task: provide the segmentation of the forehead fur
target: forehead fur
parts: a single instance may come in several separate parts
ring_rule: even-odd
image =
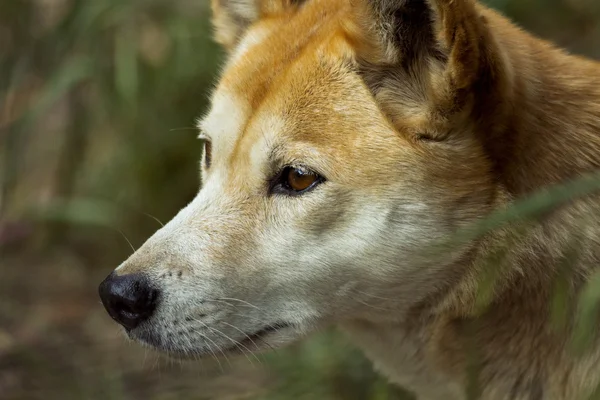
[[[279,92],[294,80],[304,79],[304,82],[295,83],[311,93],[307,101],[314,104],[323,91],[333,92],[334,86],[329,82],[324,82],[323,76],[317,76],[324,70],[335,70],[329,76],[330,80],[340,80],[338,75],[349,74],[360,75],[362,81],[356,85],[369,88],[368,101],[375,100],[380,108],[397,131],[410,133],[426,131],[431,119],[426,79],[414,79],[414,72],[395,69],[391,75],[386,68],[373,67],[373,62],[385,60],[387,49],[379,37],[379,32],[373,20],[373,10],[366,1],[324,0],[315,0],[301,4],[295,1],[295,7],[285,6],[264,15],[249,26],[234,48],[230,49],[230,56],[214,99],[224,98],[223,92],[236,100],[224,108],[231,108],[242,101],[246,113],[244,121],[237,131],[244,131],[249,120],[274,92]],[[297,110],[302,107],[300,98],[289,99]],[[271,111],[278,105],[270,102]],[[356,106],[359,100],[350,98]],[[283,4],[280,0],[272,3]],[[219,102],[214,102],[217,110]],[[232,133],[228,122],[228,130]]]
[[[314,1],[309,6],[259,21],[250,28],[232,52],[214,96],[212,110],[200,125],[215,140],[215,151],[223,150],[220,156],[245,162],[250,153],[261,153],[251,147],[257,145],[273,144],[284,135],[294,137],[286,142],[289,151],[288,158],[294,158],[290,143],[303,142],[328,152],[330,161],[334,155],[351,158],[347,152],[360,146],[360,141],[371,142],[366,148],[390,147],[367,133],[375,130],[388,139],[397,140],[392,129],[374,101],[372,94],[357,72],[358,66],[354,59],[354,50],[351,29],[356,11],[348,2],[332,1]],[[297,148],[297,154],[306,154],[308,148]]]
[[[350,5],[346,2],[334,1],[318,1],[293,12],[288,12],[260,20],[247,31],[234,52],[222,78],[220,86],[237,93],[242,93],[251,103],[253,109],[258,108],[272,87],[276,79],[287,73],[291,65],[297,64],[307,54],[318,54],[324,63],[335,60],[351,59],[352,50],[343,27],[350,12]]]
[[[230,120],[236,120],[243,125],[247,125],[249,116],[255,113],[271,92],[286,79],[291,66],[306,65],[301,72],[306,76],[308,67],[307,55],[320,53],[318,62],[329,64],[332,59],[339,60],[341,47],[347,46],[340,31],[340,16],[345,10],[333,6],[333,2],[323,2],[321,7],[302,8],[299,12],[282,13],[259,21],[251,26],[232,52],[218,86],[213,96],[212,109],[209,114],[200,125],[203,130],[224,131],[218,127],[212,127],[218,119],[222,125],[224,119],[228,119],[227,130],[243,130],[244,126],[234,127]],[[231,112],[244,115],[236,115],[231,119]],[[313,70],[320,65],[310,65]],[[332,52],[337,47],[338,52]],[[212,134],[217,132],[206,132]]]

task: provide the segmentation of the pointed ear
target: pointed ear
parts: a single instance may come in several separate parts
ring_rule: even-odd
[[[229,50],[233,48],[241,36],[252,23],[259,19],[260,15],[260,0],[212,0],[213,23],[214,29],[215,40]]]
[[[369,71],[367,83],[376,90],[389,85],[392,80],[401,77],[408,84],[412,84],[412,92],[419,90],[428,103],[428,109],[435,109],[444,115],[464,110],[465,106],[472,103],[477,91],[484,92],[493,88],[481,86],[492,84],[494,79],[499,78],[501,57],[497,44],[487,26],[485,15],[486,10],[471,0],[351,0],[362,5],[357,28],[359,32],[368,32],[368,36],[356,41],[363,44],[357,48],[358,56]]]
[[[215,40],[228,50],[232,50],[249,27],[263,17],[280,14],[298,7],[302,4],[304,0],[212,0],[213,24],[215,31]]]

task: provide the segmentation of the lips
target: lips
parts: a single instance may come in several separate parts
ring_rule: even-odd
[[[151,330],[143,330],[135,332],[129,331],[127,333],[130,338],[141,342],[157,350],[165,352],[169,356],[179,359],[191,359],[197,356],[215,355],[212,352],[224,354],[245,354],[247,351],[252,353],[266,351],[279,347],[279,343],[273,343],[273,339],[278,338],[277,333],[285,330],[288,334],[292,324],[286,323],[276,323],[263,328],[252,333],[244,333],[242,337],[235,338],[231,338],[231,345],[220,346],[220,348],[206,349],[202,350],[182,347]]]
[[[238,342],[238,345],[234,345],[229,348],[223,350],[235,352],[240,351],[239,346],[256,346],[262,344],[266,345],[268,347],[272,347],[262,339],[270,335],[278,332],[284,329],[291,327],[291,325],[286,323],[277,323],[264,328],[260,330],[250,334],[246,334],[246,338]]]
[[[285,323],[279,323],[277,324],[271,325],[261,330],[249,335],[247,340],[251,339],[256,340],[254,339],[259,339],[271,333],[273,333],[285,328],[290,327],[290,325]]]

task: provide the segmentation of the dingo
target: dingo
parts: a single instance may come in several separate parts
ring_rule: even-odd
[[[520,197],[600,168],[600,64],[568,54],[522,31],[497,13],[471,0],[213,0],[215,36],[230,52],[220,81],[213,94],[211,111],[198,123],[205,148],[202,163],[203,187],[196,198],[103,282],[99,292],[110,315],[125,327],[130,338],[177,356],[206,356],[283,346],[322,326],[336,324],[352,338],[390,379],[416,392],[422,399],[464,399],[471,371],[476,369],[480,393],[483,399],[579,399],[593,392],[600,378],[600,345],[579,356],[568,347],[574,321],[557,330],[550,322],[552,298],[557,276],[565,275],[567,299],[576,299],[600,261],[600,201],[592,195],[550,212],[524,235],[514,240],[516,228],[504,227],[435,255],[432,244],[445,240]],[[485,310],[477,308],[479,273],[486,261],[512,236],[512,244],[502,255],[502,266]],[[563,274],[560,265],[575,232],[580,251],[570,274]],[[478,357],[468,356],[472,346]]]

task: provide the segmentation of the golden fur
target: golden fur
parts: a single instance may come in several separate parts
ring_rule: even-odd
[[[568,346],[573,329],[573,317],[560,329],[551,324],[552,301],[558,277],[566,278],[567,307],[572,317],[577,297],[600,262],[600,205],[597,197],[586,197],[549,212],[525,230],[508,226],[445,250],[443,257],[428,252],[431,246],[531,193],[600,168],[600,64],[571,55],[522,31],[496,12],[469,0],[213,0],[215,36],[230,52],[213,100],[213,108],[200,124],[204,136],[214,144],[212,166],[204,172],[205,185],[198,198],[119,268],[119,274],[143,271],[161,284],[167,299],[156,318],[166,322],[203,298],[235,296],[260,307],[257,318],[294,321],[295,329],[264,339],[272,345],[282,345],[322,325],[339,324],[391,380],[407,387],[425,399],[464,399],[471,371],[477,371],[479,390],[483,399],[574,399],[589,395],[599,382],[600,347],[594,346],[583,355],[575,355]],[[306,196],[286,199],[268,195],[264,184],[282,165],[304,164],[325,175],[327,182]],[[204,353],[212,347],[203,338],[164,339],[161,346],[139,335],[140,340],[173,353]],[[480,305],[480,279],[491,259],[501,260],[483,309]],[[236,325],[247,333],[254,329],[248,321],[230,316],[202,323]],[[568,274],[559,267],[575,242],[579,251]],[[169,282],[164,273],[176,269],[186,281]],[[152,334],[166,336],[167,322],[160,332]],[[226,347],[208,333],[219,348]]]

